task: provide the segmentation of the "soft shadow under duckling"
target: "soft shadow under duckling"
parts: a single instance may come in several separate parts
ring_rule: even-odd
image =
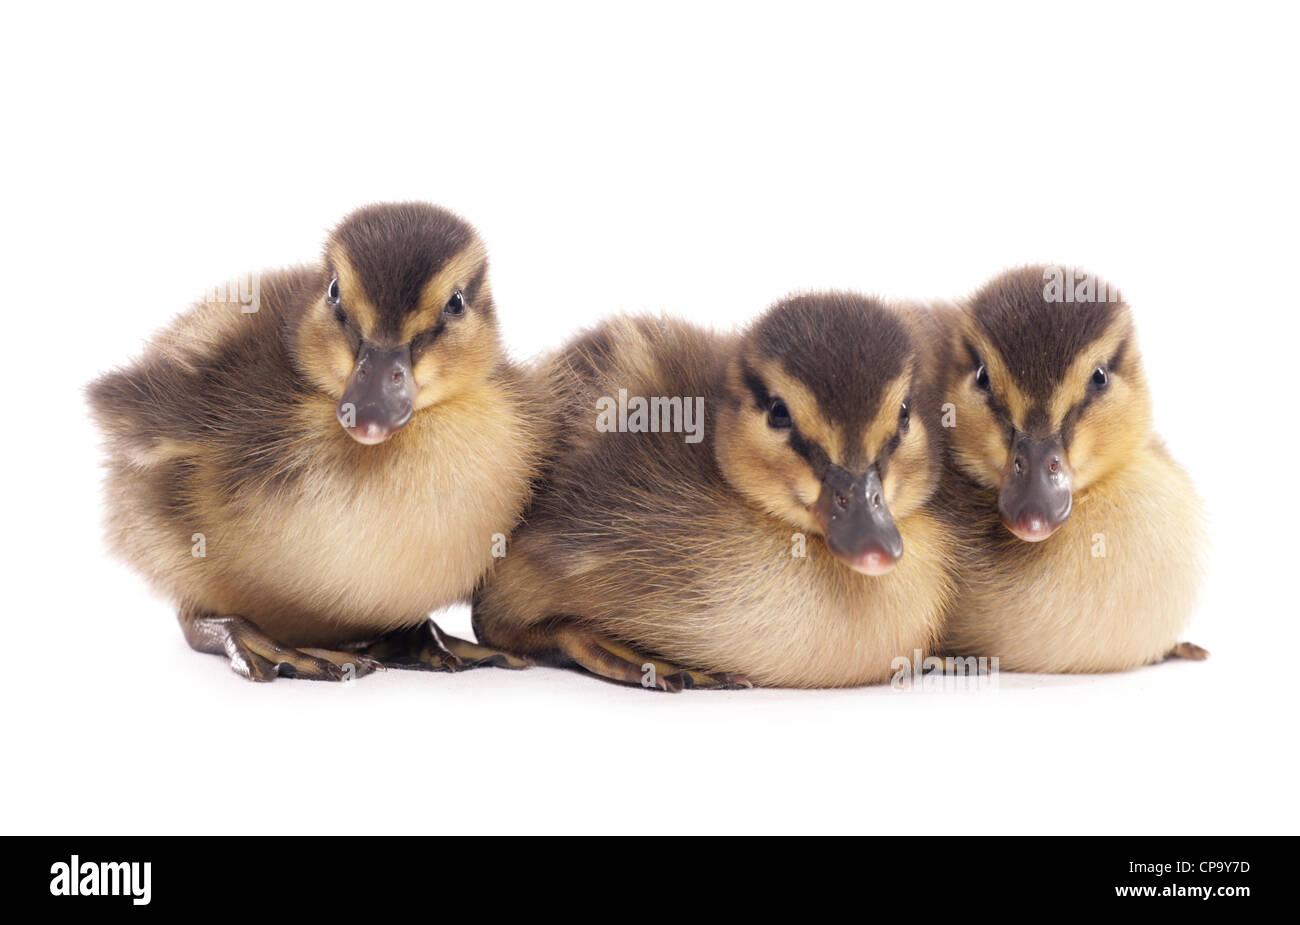
[[[448,670],[483,664],[523,667],[524,661],[445,635],[427,618],[431,611],[468,597],[523,509],[540,459],[538,394],[502,354],[483,244],[470,226],[442,208],[411,203],[369,206],[350,215],[331,233],[319,264],[255,276],[256,300],[200,302],[152,340],[140,360],[91,384],[88,397],[108,443],[108,530],[111,547],[177,604],[185,637],[196,650],[227,655],[236,671],[255,681],[283,675],[334,680],[366,673],[382,664]]]

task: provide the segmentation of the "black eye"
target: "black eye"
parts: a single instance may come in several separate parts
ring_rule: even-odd
[[[907,402],[904,402],[901,407],[899,415],[899,429],[900,433],[905,433],[908,431],[910,422],[910,413]]]
[[[444,308],[444,312],[449,315],[455,316],[459,316],[463,314],[465,310],[465,300],[463,294],[460,290],[456,290],[451,297]]]
[[[336,307],[340,302],[340,294],[338,278],[332,278],[327,289],[327,303]]]
[[[988,373],[985,366],[982,364],[976,369],[975,379],[975,383],[978,388],[985,391],[990,391],[990,382]]]
[[[1091,383],[1094,388],[1099,390],[1105,388],[1108,384],[1108,375],[1104,367],[1099,366],[1094,371],[1091,378]]]
[[[779,399],[774,399],[769,403],[768,414],[768,422],[769,426],[775,429],[789,429],[792,425],[792,420],[787,406],[783,401]]]

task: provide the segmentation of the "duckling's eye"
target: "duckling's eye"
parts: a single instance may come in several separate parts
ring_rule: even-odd
[[[444,312],[449,315],[456,316],[464,315],[465,309],[465,300],[461,290],[456,290],[452,295],[445,307]]]
[[[985,391],[990,391],[990,382],[988,372],[985,366],[982,363],[978,368],[975,375],[975,383],[978,388]]]
[[[1099,366],[1094,371],[1091,378],[1091,383],[1094,389],[1100,390],[1105,388],[1108,384],[1108,375],[1104,367]]]
[[[788,407],[780,398],[771,400],[768,410],[768,422],[769,426],[775,429],[789,429],[792,425],[792,421]]]
[[[899,430],[900,434],[904,434],[908,431],[910,423],[910,413],[908,405],[905,401],[901,406],[899,416]]]
[[[340,304],[340,294],[338,278],[332,278],[327,289],[327,303],[334,307]]]

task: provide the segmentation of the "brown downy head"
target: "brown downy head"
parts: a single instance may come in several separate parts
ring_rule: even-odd
[[[955,406],[956,425],[950,437],[955,462],[976,481],[997,491],[1000,519],[1017,537],[1031,542],[1047,539],[1070,515],[1074,497],[1112,472],[1148,440],[1150,424],[1149,398],[1129,310],[1116,291],[1098,279],[1068,268],[1036,266],[1009,271],[990,282],[967,303],[954,345],[947,397]]]
[[[917,353],[918,346],[903,318],[876,300],[847,292],[797,296],[775,305],[741,337],[726,370],[725,395],[718,412],[716,453],[728,481],[751,501],[802,530],[822,536],[831,552],[854,570],[873,576],[888,572],[904,553],[898,524],[926,501],[938,477],[938,432],[927,411],[938,407]]]
[[[364,445],[384,442],[422,410],[449,399],[488,377],[500,359],[500,343],[487,273],[486,250],[473,228],[446,210],[423,203],[375,204],[351,213],[331,234],[325,246],[320,290],[297,318],[292,340],[296,363],[311,381],[338,401],[338,421],[353,438]]]

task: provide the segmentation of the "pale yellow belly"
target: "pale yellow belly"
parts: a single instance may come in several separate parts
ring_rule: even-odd
[[[954,607],[948,632],[952,647],[966,654],[999,658],[1001,669],[1040,672],[1091,672],[1123,670],[1158,661],[1174,646],[1192,614],[1205,555],[1205,537],[1191,486],[1175,467],[1153,465],[1144,478],[1130,477],[1078,502],[1067,524],[1042,544],[1016,544],[1001,553],[990,551],[966,581],[968,590]]]

